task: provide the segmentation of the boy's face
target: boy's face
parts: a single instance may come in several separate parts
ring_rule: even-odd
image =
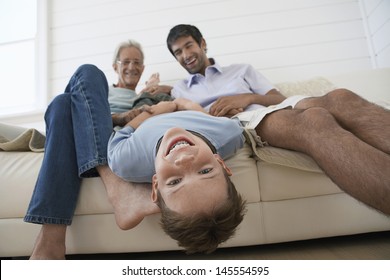
[[[184,215],[189,215],[193,213],[211,213],[213,208],[227,199],[228,195],[227,184],[223,169],[225,169],[230,176],[230,171],[225,165],[222,159],[218,155],[213,154],[209,146],[200,138],[187,131],[180,128],[172,128],[166,132],[161,142],[155,161],[156,173],[153,177],[152,192],[152,200],[157,201],[157,190],[159,190],[168,208]]]
[[[199,73],[204,75],[206,67],[210,65],[209,59],[206,54],[206,43],[203,38],[200,47],[198,44],[190,35],[186,37],[181,37],[176,40],[171,46],[172,51],[175,57],[182,67],[186,69],[190,74],[194,74]]]

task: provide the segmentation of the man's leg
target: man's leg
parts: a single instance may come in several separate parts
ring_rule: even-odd
[[[313,107],[320,107],[324,108],[331,113],[344,128],[350,131],[365,142],[390,155],[390,111],[375,104],[371,103],[352,92],[345,89],[337,89],[324,96],[304,99],[295,106],[296,109],[305,109]]]
[[[133,228],[141,222],[145,216],[160,212],[159,208],[151,199],[151,184],[143,183],[132,183],[124,181],[113,173],[108,166],[99,166],[97,169],[104,183],[110,201],[114,208],[114,211],[117,224],[121,229],[126,230]]]
[[[390,169],[390,156],[383,152],[364,142],[348,131],[342,128],[331,114],[323,108],[316,107],[305,110],[282,110],[271,113],[260,123],[256,130],[263,140],[274,146],[303,152],[311,156],[330,178],[344,191],[364,203],[385,213],[390,215],[390,177],[388,173]]]

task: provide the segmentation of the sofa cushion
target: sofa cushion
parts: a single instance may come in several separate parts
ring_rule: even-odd
[[[37,176],[43,157],[43,153],[25,152],[0,152],[0,179],[1,177],[0,192],[1,201],[0,206],[0,218],[15,218],[24,216],[34,188]]]
[[[256,161],[253,157],[253,152],[249,145],[245,144],[243,148],[236,152],[234,156],[226,160],[226,164],[231,170],[233,174],[231,179],[235,185],[237,190],[243,197],[249,203],[256,202],[260,202],[260,196],[258,176],[257,169]]]
[[[329,177],[322,172],[314,172],[271,163],[268,162],[258,161],[257,165],[258,167],[260,188],[261,192],[261,201],[265,202],[287,200],[320,196],[334,194],[342,193],[341,189],[331,181]]]
[[[279,148],[270,146],[263,147],[256,147],[255,153],[259,160],[268,162],[270,163],[308,171],[322,173],[322,171],[315,161],[309,156],[303,153]]]

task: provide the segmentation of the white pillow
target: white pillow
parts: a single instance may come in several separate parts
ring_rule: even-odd
[[[280,83],[275,85],[281,93],[287,97],[295,95],[317,96],[321,96],[337,88],[336,86],[324,77],[316,77],[311,79],[293,82],[286,82]]]

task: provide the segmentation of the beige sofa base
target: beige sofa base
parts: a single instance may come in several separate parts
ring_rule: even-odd
[[[274,202],[252,203],[248,205],[248,211],[237,235],[221,247],[227,247],[246,246],[329,237],[390,230],[390,221],[387,217],[372,210],[344,194],[336,194],[317,197]],[[159,215],[148,217],[137,227],[128,231],[122,231],[116,226],[113,214],[100,214],[96,215],[88,215],[76,216],[72,225],[68,228],[67,239],[67,254],[120,253],[180,250],[173,240],[161,232],[158,223]],[[1,257],[14,257],[27,256],[31,253],[33,245],[40,229],[40,225],[26,224],[20,217],[0,220]]]

